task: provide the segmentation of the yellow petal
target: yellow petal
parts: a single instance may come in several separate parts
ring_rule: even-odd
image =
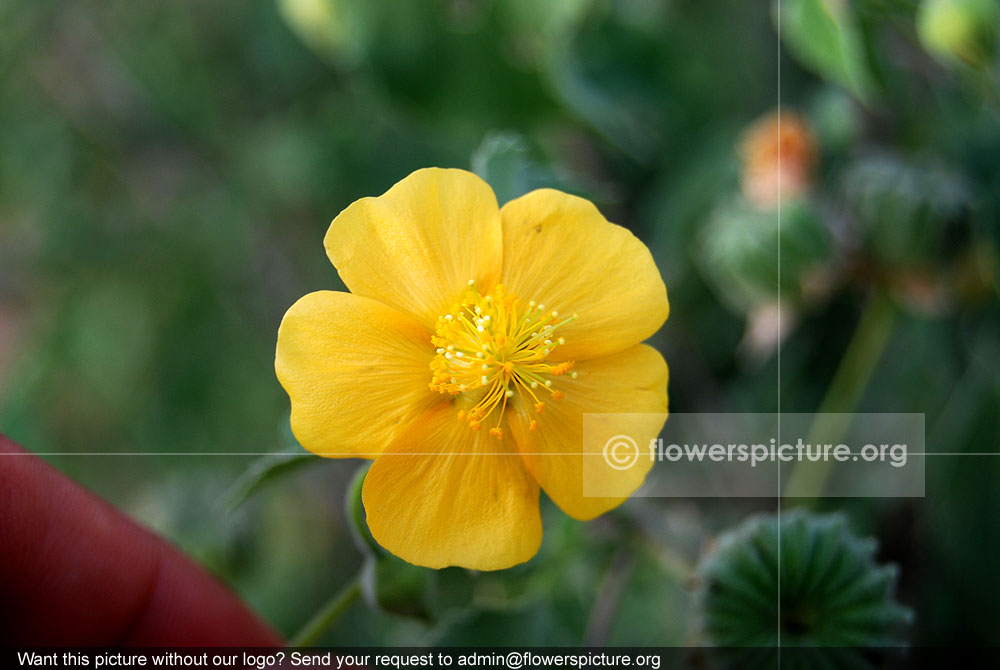
[[[528,560],[537,552],[542,536],[537,483],[530,477],[509,438],[502,441],[490,436],[485,427],[477,432],[458,419],[453,408],[447,406],[431,412],[391,446],[388,452],[378,457],[367,475],[362,492],[369,528],[377,541],[390,552],[413,564],[433,568],[456,566],[481,570],[503,569]]]
[[[364,198],[353,203],[333,220],[325,238],[327,254],[346,285],[353,293],[375,299],[416,316],[420,322],[432,329],[438,316],[446,314],[467,288],[470,278],[488,290],[497,281],[501,263],[501,235],[498,205],[493,190],[476,175],[462,170],[430,168],[416,171],[396,184],[380,197]]]
[[[574,369],[578,372],[578,379],[557,382],[559,389],[565,391],[565,397],[557,401],[548,401],[544,412],[539,414],[519,406],[509,414],[508,424],[530,472],[559,507],[573,518],[588,520],[619,505],[626,497],[588,497],[584,495],[584,458],[600,460],[600,453],[584,455],[583,413],[636,413],[636,419],[628,422],[632,438],[643,449],[660,433],[668,406],[667,392],[668,370],[663,357],[654,349],[646,345],[637,345],[617,354],[579,363]],[[633,492],[641,485],[652,464],[649,458],[638,458],[632,467],[620,471],[599,460],[597,469],[588,461],[591,490],[607,490]],[[663,417],[651,416],[652,421],[637,415],[663,413]],[[537,420],[537,430],[530,431],[530,421]]]
[[[559,329],[567,342],[558,349],[558,358],[580,360],[615,353],[640,342],[656,332],[667,317],[669,310],[665,286],[648,248],[625,228],[609,223],[590,201],[550,189],[541,189],[505,204],[501,211],[504,253],[502,281],[523,300],[534,300],[565,316],[577,313],[579,318]]]
[[[279,328],[275,364],[278,379],[291,399],[291,429],[301,445],[316,454],[331,457],[373,457],[421,414],[442,401],[443,397],[427,388],[430,377],[429,362],[434,354],[429,332],[411,317],[373,300],[341,292],[323,291],[305,295],[287,311]]]

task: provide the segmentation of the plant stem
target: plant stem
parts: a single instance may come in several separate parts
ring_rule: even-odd
[[[849,429],[850,419],[847,415],[854,411],[861,399],[892,332],[895,315],[893,304],[885,295],[876,290],[870,297],[850,342],[810,428],[807,443],[813,445],[820,441],[836,444]],[[811,507],[822,490],[830,471],[830,461],[800,463],[793,471],[785,488],[784,498],[799,498],[798,504]]]
[[[589,647],[600,647],[605,645],[614,623],[616,614],[619,609],[626,586],[633,573],[635,565],[635,558],[623,549],[613,556],[611,564],[602,581],[593,607],[591,611],[584,637],[584,644]]]
[[[316,613],[287,643],[286,647],[305,647],[313,645],[350,607],[361,595],[360,576],[355,576]]]
[[[684,557],[665,543],[643,533],[638,539],[645,549],[654,559],[661,569],[671,577],[683,588],[689,587],[696,572],[696,567]]]

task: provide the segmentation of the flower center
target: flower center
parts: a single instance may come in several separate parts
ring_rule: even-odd
[[[430,366],[432,373],[430,388],[443,394],[468,397],[474,404],[471,409],[459,411],[459,419],[468,423],[473,430],[479,430],[486,419],[497,411],[496,425],[488,432],[499,439],[503,434],[500,424],[508,402],[516,397],[526,407],[532,407],[539,415],[546,409],[545,398],[560,400],[564,393],[553,388],[553,379],[567,374],[574,380],[578,374],[572,371],[573,361],[547,363],[546,358],[566,341],[556,331],[577,316],[559,319],[559,313],[533,301],[523,304],[520,298],[507,292],[499,283],[490,294],[482,295],[472,280],[461,302],[451,313],[439,317],[432,343],[438,348]],[[537,430],[537,419],[529,423],[530,430]]]

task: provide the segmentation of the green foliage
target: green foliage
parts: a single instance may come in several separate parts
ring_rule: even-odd
[[[966,250],[972,237],[973,202],[969,188],[962,176],[946,166],[904,161],[896,156],[864,156],[850,165],[843,178],[846,200],[852,204],[854,219],[857,223],[863,245],[888,271],[911,267],[934,267],[956,257]]]
[[[776,20],[781,30],[782,38],[799,61],[822,76],[845,87],[863,101],[869,99],[875,87],[864,50],[863,39],[850,3],[844,0],[784,0],[774,3]]]
[[[983,70],[991,65],[996,54],[998,25],[1000,21],[1000,6],[991,0],[925,0],[920,7],[917,24],[918,33],[925,46],[936,55],[948,62],[960,61]]]
[[[246,501],[261,488],[278,480],[308,465],[316,464],[320,458],[310,453],[274,453],[262,457],[253,462],[225,494],[224,499],[224,504],[230,511],[234,510]]]
[[[796,199],[782,204],[781,209],[760,210],[740,195],[720,206],[709,218],[698,242],[700,268],[716,289],[719,299],[740,311],[779,301],[796,304],[802,301],[810,283],[814,283],[831,260],[832,248],[828,232],[812,205],[804,199]]]
[[[790,647],[886,647],[900,644],[899,631],[912,620],[912,613],[894,601],[898,567],[875,563],[876,542],[857,537],[847,528],[845,519],[839,515],[815,516],[795,509],[779,516],[755,516],[719,536],[699,566],[698,598],[705,636],[717,647],[771,647],[779,644]],[[862,654],[848,654],[853,660],[849,667],[867,667]]]
[[[583,194],[649,245],[668,287],[673,313],[652,341],[670,362],[672,411],[778,409],[808,412],[818,407],[836,373],[869,294],[906,298],[867,384],[854,384],[858,410],[923,412],[932,452],[993,452],[1000,443],[998,235],[1000,231],[1000,104],[993,0],[783,0],[779,5],[744,0],[615,2],[286,0],[163,2],[0,2],[0,402],[0,429],[64,471],[203,561],[286,634],[301,627],[364,568],[363,597],[321,640],[331,644],[682,644],[693,641],[695,605],[680,568],[708,539],[759,509],[753,501],[641,499],[589,524],[575,523],[542,497],[546,539],[535,560],[503,573],[422,570],[388,557],[366,533],[362,508],[341,505],[358,462],[300,456],[288,427],[288,400],[273,376],[277,325],[287,307],[308,291],[345,289],[324,253],[322,239],[331,218],[358,197],[377,195],[414,169],[430,166],[473,168],[493,185],[501,202],[545,185]],[[927,499],[818,501],[879,541],[883,558],[900,566],[899,599],[917,611],[916,625],[892,639],[915,644],[1000,644],[995,557],[1000,551],[995,457],[926,458]],[[740,139],[747,125],[779,105],[801,115],[816,137],[816,158],[804,199],[783,201],[780,215],[751,208],[740,194]],[[780,355],[745,356],[743,313],[775,294],[799,308]],[[844,528],[844,558],[889,579]],[[808,520],[804,528],[823,537],[833,526]],[[823,270],[824,292],[809,291],[815,270]],[[149,455],[85,457],[92,452]],[[217,505],[227,490],[232,512]]]
[[[471,167],[473,171],[490,184],[501,206],[511,200],[538,188],[554,188],[572,193],[580,190],[570,184],[568,180],[560,177],[550,167],[541,164],[533,158],[524,138],[517,134],[508,132],[488,133],[482,143],[473,154],[471,160]]]

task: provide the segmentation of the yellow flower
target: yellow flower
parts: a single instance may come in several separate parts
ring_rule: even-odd
[[[526,561],[538,551],[542,532],[538,500],[540,487],[571,517],[588,520],[620,504],[625,498],[585,497],[582,490],[582,414],[586,412],[666,413],[668,367],[658,351],[639,343],[659,329],[669,313],[666,290],[648,249],[627,230],[608,222],[589,201],[550,189],[536,190],[499,208],[491,188],[473,173],[435,168],[415,171],[380,197],[357,200],[333,220],[325,239],[326,252],[351,293],[321,291],[305,295],[288,310],[278,331],[276,375],[291,398],[293,434],[305,448],[321,456],[375,458],[361,493],[373,538],[392,553],[412,563],[434,568],[454,565],[483,570],[501,569]],[[614,491],[635,491],[652,465],[645,457],[629,470],[605,469]]]

